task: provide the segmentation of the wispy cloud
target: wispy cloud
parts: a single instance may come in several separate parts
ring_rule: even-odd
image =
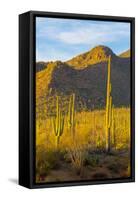
[[[59,32],[59,34],[55,36],[54,35],[55,39],[59,40],[62,42],[69,44],[90,44],[95,45],[101,43],[114,42],[124,38],[125,37],[129,37],[129,25],[127,28],[126,26],[122,28],[122,26],[120,25],[104,25],[98,24],[100,25],[95,24],[97,25],[91,25],[91,26],[75,28],[74,30],[66,31]],[[51,35],[52,37],[54,36],[52,35]]]
[[[45,58],[48,59],[53,57],[53,59],[58,57],[59,59],[64,60],[72,55],[72,53],[76,54],[86,49],[88,49],[100,44],[103,44],[113,48],[114,51],[118,52],[122,49],[129,48],[130,44],[130,23],[108,22],[101,21],[83,20],[62,19],[46,18],[38,18],[36,24],[36,37],[37,51],[40,55],[45,53]],[[47,51],[47,46],[49,47],[49,51]],[[39,55],[37,58],[43,57]]]
[[[74,55],[70,55],[70,53],[63,51],[59,49],[50,48],[50,49],[47,48],[42,51],[38,50],[36,52],[37,57],[37,61],[54,61],[59,60],[66,61],[67,59],[72,57]]]

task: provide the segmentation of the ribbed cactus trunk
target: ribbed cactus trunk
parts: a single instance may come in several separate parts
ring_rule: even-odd
[[[112,145],[115,149],[116,147],[116,141],[115,128],[115,123],[114,110],[114,106],[112,106]]]
[[[111,56],[109,56],[108,61],[107,76],[107,89],[106,104],[106,115],[105,124],[106,140],[106,151],[109,152],[111,148],[111,131],[112,115],[112,103],[111,88],[112,90],[111,85]]]
[[[75,94],[73,93],[70,97],[69,103],[68,118],[68,124],[71,134],[72,132],[73,138],[75,135]]]
[[[72,133],[74,137],[75,135],[75,94],[73,94],[72,97]]]
[[[53,119],[53,123],[54,131],[56,139],[56,148],[58,148],[60,140],[61,135],[62,137],[64,126],[64,117],[61,111],[59,104],[59,98],[57,95],[56,106],[56,115]]]

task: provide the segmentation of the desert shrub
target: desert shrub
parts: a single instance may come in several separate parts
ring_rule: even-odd
[[[89,165],[93,167],[97,166],[99,163],[99,156],[94,154],[92,155],[91,155],[87,153],[85,157],[84,164],[85,166]]]
[[[59,166],[59,156],[58,152],[54,151],[48,151],[42,150],[38,152],[37,152],[36,156],[37,156],[36,168],[36,172],[41,175],[45,175],[45,177],[48,173],[49,175],[50,170],[53,169],[57,169]]]
[[[66,155],[67,155],[67,151],[63,149],[62,149],[60,150],[56,153],[56,154],[60,161],[65,161]]]
[[[71,163],[71,158],[69,153],[66,153],[64,156],[64,161],[67,163]]]
[[[119,167],[118,163],[113,162],[109,164],[107,165],[109,166],[107,166],[109,170],[113,171],[114,173],[118,173],[119,171]]]
[[[114,158],[114,160],[110,159],[110,163],[107,165],[108,169],[115,173],[118,173],[122,171],[127,171],[128,165],[126,161],[125,159],[125,161],[121,159],[117,158]]]
[[[73,145],[73,148],[68,149],[68,154],[71,161],[71,163],[73,167],[75,170],[76,174],[80,175],[83,171],[85,157],[86,153],[84,149],[80,147]]]
[[[39,174],[39,176],[42,176],[40,177],[48,175],[51,168],[50,164],[47,162],[43,160],[39,160],[36,165],[36,170],[37,174]]]
[[[46,153],[46,158],[45,158],[48,163],[50,164],[52,170],[53,169],[57,169],[59,167],[59,163],[60,157],[61,156],[60,153],[59,153],[55,151],[50,151]]]

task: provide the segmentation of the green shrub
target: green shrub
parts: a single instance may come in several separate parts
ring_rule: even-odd
[[[44,176],[48,175],[51,168],[49,163],[43,160],[39,160],[36,165],[36,170],[37,174],[41,175],[39,176]]]
[[[41,176],[45,176],[49,174],[50,170],[55,169],[57,169],[59,166],[59,153],[58,153],[54,151],[50,151],[46,152],[45,150],[40,150],[42,151],[37,152],[36,157],[37,157],[36,161],[37,159],[36,166],[36,170],[37,174],[39,174]]]
[[[77,175],[81,175],[83,171],[84,163],[85,155],[85,151],[80,148],[76,146],[77,147],[73,146],[75,147],[71,149],[68,149],[68,154],[71,161],[72,166],[75,171]]]
[[[96,155],[92,154],[94,155],[86,154],[85,158],[84,163],[85,166],[89,165],[93,167],[97,166],[99,163],[99,159],[98,155]]]

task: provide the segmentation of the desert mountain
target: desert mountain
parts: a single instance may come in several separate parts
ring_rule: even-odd
[[[111,54],[111,76],[112,90],[113,104],[116,106],[128,106],[130,103],[130,58],[122,57],[115,55],[111,49],[107,47],[103,46],[97,46],[91,50],[72,59],[66,62],[57,61],[55,62],[50,62],[46,64],[44,68],[40,71],[36,73],[36,102],[38,106],[44,105],[47,99],[53,98],[57,95],[61,95],[65,97],[75,92],[77,108],[80,109],[80,104],[87,109],[101,108],[105,107],[106,97],[106,92],[107,70],[107,59]]]
[[[123,58],[130,57],[130,50],[128,50],[124,52],[119,55],[121,57],[125,57]]]
[[[110,48],[100,45],[102,46],[97,46],[89,51],[85,53],[79,55],[75,57],[70,60],[66,61],[66,63],[72,66],[74,67],[72,68],[81,69],[87,67],[89,65],[95,64],[107,60],[108,56],[111,55],[113,56],[111,57],[115,57],[115,55]],[[46,68],[48,63],[49,62],[37,62],[36,65],[36,72],[40,71]]]
[[[87,67],[89,65],[90,65],[106,61],[110,54],[113,57],[111,58],[115,58],[116,56],[112,51],[111,49],[105,46],[96,46],[96,47],[87,52],[83,54],[81,54],[75,57],[68,61],[67,60],[67,64],[68,64],[75,67],[77,69],[81,69]]]

